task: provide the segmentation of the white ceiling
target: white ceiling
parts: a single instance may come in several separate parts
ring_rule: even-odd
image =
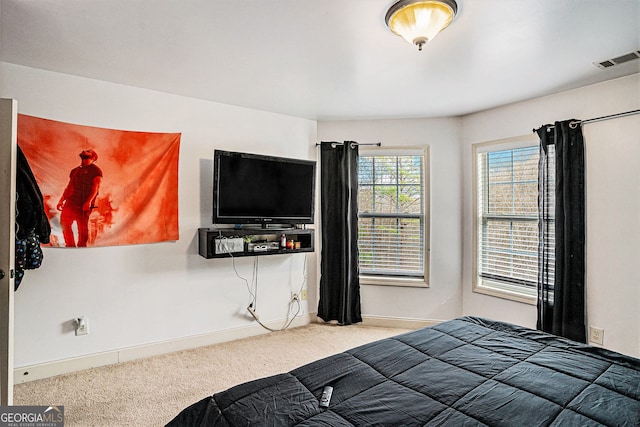
[[[640,59],[603,71],[592,63],[640,49],[640,0],[458,0],[459,10],[454,23],[420,51],[386,29],[384,16],[392,0],[0,0],[1,27],[0,59],[5,62],[311,119],[345,119],[456,116],[639,72]]]

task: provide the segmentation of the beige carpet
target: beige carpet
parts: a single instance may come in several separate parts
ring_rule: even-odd
[[[310,362],[365,343],[406,332],[406,329],[384,328],[357,325],[343,326],[312,324],[306,326],[235,341],[103,367],[17,385],[14,390],[14,405],[63,405],[65,412],[65,426],[163,426],[184,408],[214,393],[246,381],[287,371]]]

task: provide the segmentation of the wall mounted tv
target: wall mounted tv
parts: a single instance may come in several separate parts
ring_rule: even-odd
[[[315,187],[315,174],[316,162],[312,161],[245,153],[215,150],[214,157],[213,200],[213,212],[212,219],[214,224],[255,224],[265,228],[270,224],[309,224],[314,222]]]

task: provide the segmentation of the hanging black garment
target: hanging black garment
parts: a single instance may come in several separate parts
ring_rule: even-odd
[[[24,270],[38,268],[41,264],[43,256],[39,243],[49,243],[51,228],[46,213],[43,197],[27,160],[19,146],[17,146],[16,173],[16,261],[15,291],[19,287],[24,275]]]
[[[585,207],[584,142],[581,127],[576,119],[561,122],[555,122],[554,126],[546,125],[536,130],[540,138],[539,212],[540,216],[539,270],[538,289],[538,310],[537,329],[565,337],[582,343],[586,343],[585,286]],[[552,275],[547,248],[552,221],[555,225],[555,267]],[[555,209],[550,213],[551,204],[546,195],[546,188],[555,187]],[[548,166],[555,161],[555,169]]]
[[[358,188],[358,146],[349,142],[335,144],[323,142],[320,149],[321,165],[321,218],[322,244],[320,290],[318,316],[325,321],[336,321],[340,324],[346,325],[363,321],[361,315],[357,239],[358,235],[358,208],[357,204]]]

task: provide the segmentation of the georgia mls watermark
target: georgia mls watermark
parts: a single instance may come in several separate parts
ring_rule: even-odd
[[[64,427],[64,406],[0,406],[0,427]]]

